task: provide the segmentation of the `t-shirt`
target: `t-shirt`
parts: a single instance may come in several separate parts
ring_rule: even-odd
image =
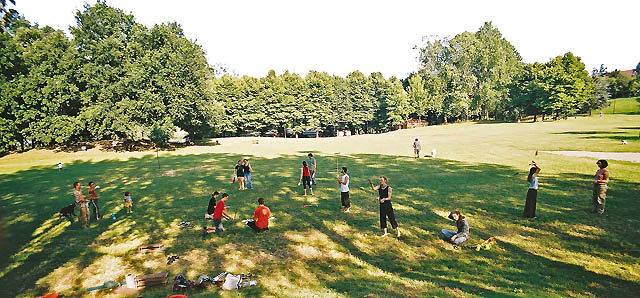
[[[77,206],[79,206],[85,202],[81,202],[83,198],[82,192],[79,190],[74,189],[73,192],[74,200]]]
[[[315,158],[312,157],[308,159],[308,165],[309,167],[312,171],[315,170],[316,161]]]
[[[340,191],[343,192],[349,192],[349,180],[347,180],[346,183],[347,184],[340,183]],[[350,177],[346,174],[342,176],[341,181],[344,182],[345,182],[345,180],[349,178]]]
[[[310,176],[309,168],[308,167],[304,167],[302,168],[303,174],[303,176],[306,177]]]
[[[212,197],[209,202],[207,212],[207,214],[212,215],[214,213],[216,204],[216,199]]]
[[[414,141],[414,147],[416,150],[420,150],[421,149],[421,145],[420,145],[419,141]]]
[[[244,175],[244,171],[245,167],[242,165],[236,165],[235,167],[236,171],[236,175],[239,177],[243,177]]]
[[[226,208],[223,201],[221,200],[216,204],[215,209],[213,213],[213,217],[216,219],[221,219],[224,209]]]
[[[88,191],[88,197],[92,200],[97,200],[98,198],[97,192],[95,187],[90,187]]]
[[[529,187],[529,189],[538,189],[538,179],[537,174],[534,173],[532,176],[531,181]]]
[[[125,196],[124,199],[125,202],[132,202],[131,196]]]
[[[256,219],[256,226],[260,228],[268,228],[269,222],[269,217],[271,216],[270,209],[267,207],[262,205],[257,208],[254,212],[254,214],[253,218]]]
[[[597,180],[603,180],[604,178],[604,174],[609,172],[608,171],[608,170],[604,168],[600,168],[596,173],[594,178]],[[608,184],[605,182],[599,182],[596,184]]]
[[[251,173],[250,168],[250,166],[248,165],[243,165],[244,173],[245,174],[249,174]]]

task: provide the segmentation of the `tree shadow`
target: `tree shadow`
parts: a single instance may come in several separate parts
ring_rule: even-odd
[[[638,283],[601,266],[619,263],[624,269],[632,268],[639,247],[627,239],[637,239],[640,220],[631,213],[640,207],[634,197],[640,190],[638,184],[618,178],[611,186],[606,216],[595,217],[589,213],[591,176],[568,173],[541,177],[542,186],[538,196],[538,219],[521,219],[526,189],[525,173],[514,176],[518,169],[492,164],[472,164],[451,160],[419,160],[409,157],[361,154],[340,157],[340,166],[346,166],[351,177],[352,214],[341,214],[333,157],[317,154],[318,166],[316,196],[303,197],[301,187],[297,186],[300,156],[289,155],[273,158],[252,157],[255,190],[240,191],[230,181],[233,166],[239,157],[232,154],[206,154],[162,157],[162,168],[158,171],[154,154],[125,161],[73,162],[63,172],[37,167],[0,177],[0,212],[1,218],[0,283],[15,285],[0,290],[1,296],[34,295],[49,291],[55,271],[65,267],[79,272],[99,266],[105,257],[118,258],[131,273],[142,274],[169,270],[171,277],[183,271],[193,280],[200,274],[214,275],[227,269],[235,273],[252,272],[258,275],[259,285],[237,291],[240,297],[270,296],[279,297],[326,295],[393,297],[455,296],[470,295],[508,297],[585,295],[631,297],[638,293]],[[199,228],[181,229],[176,224],[188,220],[198,225],[207,224],[202,217],[212,190],[230,193],[229,212],[239,219],[251,217],[258,197],[264,197],[276,218],[269,233],[256,235],[239,221],[225,222],[226,231],[222,236],[212,235],[201,241]],[[98,181],[101,208],[106,219],[93,223],[88,231],[80,230],[78,224],[51,224],[60,208],[71,201],[71,183]],[[501,239],[498,247],[489,251],[455,251],[438,236],[442,228],[456,228],[442,214],[458,208],[467,216],[471,226],[471,245],[493,235]],[[377,194],[368,188],[367,178],[374,178],[386,174],[393,189],[393,202],[404,237],[379,238]],[[169,247],[166,255],[134,255],[137,244],[159,242]],[[80,293],[87,273],[75,277],[67,286],[59,285],[68,293]],[[122,208],[123,191],[130,191],[134,202],[134,214],[125,215]],[[167,286],[145,290],[144,297],[167,297]],[[601,264],[591,269],[573,256],[600,259]],[[173,254],[183,256],[172,265],[166,265],[166,257]],[[191,294],[216,297],[218,293],[214,289]],[[535,250],[549,246],[549,257]],[[107,218],[112,213],[116,215],[116,222]]]

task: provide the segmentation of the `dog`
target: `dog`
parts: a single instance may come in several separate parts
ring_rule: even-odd
[[[75,204],[71,204],[59,210],[59,223],[62,218],[62,217],[66,217],[72,224],[73,222],[73,218],[76,216],[75,211]]]

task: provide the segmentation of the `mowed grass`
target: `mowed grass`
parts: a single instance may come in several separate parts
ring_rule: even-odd
[[[0,159],[0,274],[0,297],[32,297],[56,290],[72,297],[117,297],[107,291],[86,293],[82,290],[110,279],[122,281],[127,273],[142,274],[169,271],[171,277],[184,272],[192,281],[202,274],[214,276],[222,271],[258,274],[258,286],[227,292],[216,289],[188,292],[189,297],[627,297],[640,295],[640,220],[636,214],[640,207],[640,164],[610,160],[611,179],[605,215],[591,215],[591,179],[596,170],[595,159],[569,157],[542,152],[534,157],[535,150],[574,150],[628,152],[640,152],[640,115],[592,116],[553,122],[535,123],[466,123],[405,130],[384,134],[321,139],[283,139],[263,138],[258,146],[249,138],[220,139],[220,146],[197,146],[161,153],[159,169],[153,152],[123,153],[97,151],[62,153],[40,150],[6,156]],[[201,240],[199,229],[180,229],[177,224],[186,220],[201,225],[211,191],[230,192],[229,213],[239,219],[251,217],[257,197],[264,197],[276,218],[269,233],[256,235],[238,220],[225,223],[226,234]],[[57,211],[71,201],[71,183],[95,181],[100,185],[99,196],[105,219],[91,224],[88,231],[81,230],[78,223],[58,222]],[[366,178],[376,179],[380,175],[387,175],[393,188],[393,204],[403,236],[380,238],[377,195],[368,189]],[[500,243],[490,251],[456,250],[439,238],[440,229],[456,229],[446,216],[451,209],[460,209],[467,217],[471,227],[470,245],[494,235]],[[542,168],[536,219],[522,219],[528,164],[534,158]],[[302,196],[302,188],[297,185],[300,163],[308,151],[316,153],[319,165],[318,182],[314,196]],[[233,164],[242,157],[252,158],[255,190],[239,191],[230,182]],[[336,159],[340,165],[350,168],[352,213],[341,213],[339,192],[335,177]],[[169,248],[166,254],[134,254],[137,245],[160,242]],[[424,155],[436,148],[437,159],[412,159],[412,139],[420,138]],[[148,288],[140,295],[146,298],[170,296],[170,286]],[[132,192],[134,214],[126,215],[122,208],[122,192]],[[166,265],[168,255],[181,255],[174,264]],[[55,164],[61,160],[66,169],[58,174]],[[629,145],[620,145],[620,137],[630,141]],[[107,217],[113,212],[118,217],[115,222]]]
[[[640,114],[640,97],[631,97],[629,98],[622,98],[614,99],[609,101],[609,106],[602,111],[606,114],[613,114],[614,110],[614,102],[615,104],[615,114]],[[600,111],[595,111],[598,112]]]

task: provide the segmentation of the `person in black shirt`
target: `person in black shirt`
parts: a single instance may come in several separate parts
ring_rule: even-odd
[[[243,164],[242,165],[242,160],[238,160],[237,164],[235,167],[235,171],[236,179],[238,180],[239,190],[245,190],[244,181],[245,177],[244,176],[244,170],[245,168]]]
[[[213,214],[215,210],[216,202],[218,195],[219,197],[219,192],[215,191],[211,196],[210,200],[208,204],[207,212],[205,215],[205,219],[213,219]]]
[[[252,176],[253,169],[252,169],[251,165],[248,160],[249,159],[244,159],[243,162],[244,162],[243,167],[244,165],[244,174],[246,186],[250,189],[253,189]]]
[[[390,222],[393,229],[396,229],[397,233],[397,237],[400,237],[400,231],[397,223],[395,219],[394,211],[391,202],[392,193],[392,189],[387,183],[387,178],[384,176],[380,176],[380,184],[375,187],[370,179],[368,179],[372,190],[377,190],[379,194],[380,210],[380,223],[383,233],[382,237],[385,237],[387,234],[387,224],[386,219],[388,218]]]

